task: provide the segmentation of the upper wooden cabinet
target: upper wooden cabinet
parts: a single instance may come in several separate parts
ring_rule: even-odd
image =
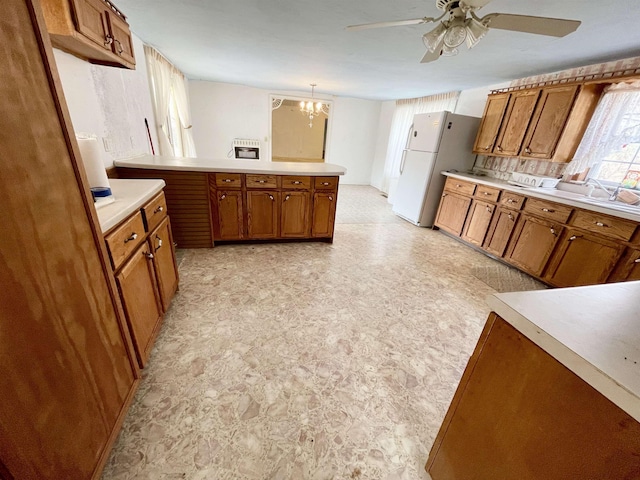
[[[53,46],[93,63],[135,69],[135,61],[131,33],[125,16],[110,2],[106,0],[41,0],[47,27]]]
[[[485,108],[473,149],[474,153],[483,154],[489,154],[492,152],[502,121],[510,97],[509,93],[489,95]]]
[[[567,162],[572,159],[592,116],[604,88],[604,84],[572,84],[570,85],[553,85],[490,95],[489,96],[474,148],[474,153],[496,156],[503,156],[541,159],[559,162]]]

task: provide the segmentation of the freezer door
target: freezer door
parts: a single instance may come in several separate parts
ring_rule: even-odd
[[[402,172],[398,181],[398,185],[394,197],[393,210],[396,214],[413,223],[418,224],[422,212],[427,186],[432,173],[435,160],[435,154],[427,152],[420,152],[409,150],[405,152]]]
[[[410,134],[409,143],[409,149],[412,150],[426,152],[437,152],[442,132],[442,128],[446,112],[436,112],[434,113],[418,114],[414,116],[413,130]]]

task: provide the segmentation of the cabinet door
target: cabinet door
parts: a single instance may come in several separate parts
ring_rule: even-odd
[[[135,60],[130,29],[128,24],[115,13],[109,13],[107,19],[108,21],[109,31],[113,40],[111,46],[113,52],[131,64],[135,64]]]
[[[304,238],[309,236],[309,208],[310,192],[281,192],[280,236],[286,238]]]
[[[495,209],[495,205],[486,202],[478,201],[473,201],[462,235],[462,239],[479,246],[483,244],[486,235]]]
[[[243,207],[242,192],[233,190],[223,191],[218,190],[212,192],[215,196],[214,214],[217,213],[217,217],[214,221],[214,236],[216,240],[234,240],[244,238],[243,217]]]
[[[543,89],[530,123],[523,144],[521,156],[533,158],[550,159],[553,155],[570,113],[579,87],[575,85],[571,86],[549,87]]]
[[[502,258],[517,221],[519,213],[505,208],[499,208],[495,215],[488,232],[483,247],[487,251],[496,255]]]
[[[109,35],[109,30],[107,18],[108,13],[105,5],[102,0],[72,0],[76,19],[77,30],[84,36],[89,39],[102,48],[111,51],[113,40]]]
[[[445,191],[442,196],[440,204],[434,225],[444,230],[457,236],[460,236],[471,204],[471,198],[455,194]]]
[[[161,300],[163,308],[163,313],[167,310],[178,286],[178,272],[170,225],[169,217],[166,217],[155,230],[149,235],[150,246],[154,256],[153,261]]]
[[[628,249],[625,255],[618,263],[614,272],[608,281],[614,282],[621,281],[633,281],[640,280],[640,250],[634,249]]]
[[[549,259],[558,240],[558,235],[561,233],[562,227],[550,221],[527,215],[522,215],[516,225],[507,253],[504,258],[523,270],[533,275],[540,277]]]
[[[589,285],[605,283],[622,254],[624,247],[610,240],[605,239],[576,230],[567,228],[563,234],[558,249],[551,260],[544,279],[551,284],[560,287]]]
[[[140,366],[144,367],[149,355],[151,348],[162,318],[162,310],[159,301],[153,263],[153,256],[148,245],[145,241],[124,266],[116,277],[128,322],[132,335],[133,342],[136,349]]]
[[[540,92],[539,90],[530,90],[526,91],[512,93],[493,151],[494,155],[516,156],[519,152],[533,112]]]
[[[312,237],[321,238],[329,238],[333,237],[334,224],[336,207],[336,193],[334,192],[327,193],[321,192],[315,192],[313,199],[313,213],[311,235]]]
[[[278,206],[277,197],[280,193],[273,191],[247,191],[248,230],[248,238],[255,239],[266,239],[278,237]]]
[[[490,154],[494,146],[496,139],[508,102],[510,95],[509,93],[501,93],[503,94],[490,95],[488,98],[473,149],[473,153],[484,154]]]

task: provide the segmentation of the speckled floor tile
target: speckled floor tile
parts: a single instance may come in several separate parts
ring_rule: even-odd
[[[385,199],[374,188],[341,186],[334,243],[297,243],[223,246],[180,252],[180,288],[165,319],[139,389],[103,475],[103,480],[146,479],[425,479],[424,467],[430,447],[489,312],[484,299],[495,291],[469,273],[473,267],[496,265],[494,261],[435,231],[414,226],[393,216]]]

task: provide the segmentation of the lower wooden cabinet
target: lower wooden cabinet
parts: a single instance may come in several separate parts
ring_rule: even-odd
[[[248,233],[247,237],[251,239],[273,239],[278,237],[278,221],[279,217],[278,204],[278,200],[279,192],[273,191],[256,191],[252,190],[247,192],[247,215]]]
[[[298,191],[284,191],[281,193],[280,236],[284,238],[304,238],[309,236],[309,229],[310,193]]]
[[[445,191],[442,196],[441,201],[434,224],[435,226],[455,235],[460,236],[472,201],[471,198],[457,194]]]
[[[166,312],[175,293],[178,287],[178,272],[176,259],[174,250],[169,217],[165,217],[158,227],[149,235],[149,246],[153,253],[153,263],[157,281],[163,312]]]
[[[137,353],[140,366],[144,367],[148,359],[149,354],[162,319],[162,309],[157,286],[153,261],[154,256],[149,245],[146,241],[135,251],[133,255],[124,265],[116,277],[132,338]]]
[[[591,479],[637,479],[639,474],[640,424],[612,402],[501,318],[492,312],[462,378],[430,452],[426,468],[433,480],[542,480]]]
[[[625,281],[635,281],[640,280],[640,249],[628,248],[626,252],[619,262],[609,279],[610,282]]]
[[[313,213],[311,233],[311,237],[316,237],[325,238],[333,236],[335,214],[336,208],[336,193],[332,192],[315,192],[313,200]]]
[[[485,238],[495,209],[495,205],[490,203],[474,200],[472,204],[461,236],[462,239],[479,246],[483,244]]]
[[[551,221],[525,214],[523,214],[518,221],[514,230],[511,241],[506,254],[504,258],[511,263],[532,275],[540,277],[549,259],[558,240],[558,237],[562,231],[562,227]]]
[[[623,252],[625,247],[613,241],[585,233],[580,230],[566,228],[558,244],[558,248],[551,260],[544,277],[545,281],[557,287],[579,286],[605,283]]]
[[[243,210],[243,196],[241,190],[219,190],[213,192],[212,207],[214,222],[213,226],[214,232],[214,238],[222,240],[236,240],[244,238]]]
[[[494,216],[486,236],[483,248],[489,252],[501,258],[505,252],[520,213],[506,208],[499,208]]]

